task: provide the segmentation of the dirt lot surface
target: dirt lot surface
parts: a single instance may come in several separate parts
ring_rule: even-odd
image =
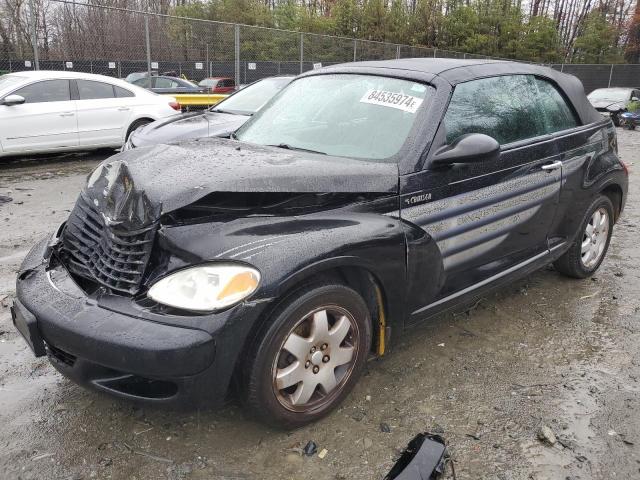
[[[315,425],[288,433],[269,429],[245,418],[241,409],[232,405],[220,411],[170,412],[136,406],[82,389],[57,374],[45,359],[35,359],[12,326],[8,307],[14,294],[14,276],[20,262],[33,243],[65,218],[88,174],[104,155],[72,156],[0,163],[0,193],[14,200],[0,204],[0,479],[311,479],[382,479],[408,441],[418,432],[429,430],[443,433],[453,454],[457,479],[573,479],[640,479],[640,208],[640,132],[618,131],[622,158],[632,165],[630,194],[623,217],[617,225],[607,259],[595,278],[579,281],[567,279],[548,268],[486,298],[467,312],[442,316],[408,334],[386,358],[370,363],[366,374],[339,410]],[[328,452],[323,459],[297,453],[311,439]],[[541,426],[549,427],[558,439],[553,447],[536,438]]]

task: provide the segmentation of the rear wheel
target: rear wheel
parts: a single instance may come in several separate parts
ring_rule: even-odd
[[[253,347],[255,353],[248,366],[246,385],[245,403],[259,419],[278,427],[295,428],[317,420],[331,411],[345,398],[356,382],[364,367],[371,343],[371,328],[369,311],[362,297],[352,289],[342,285],[323,285],[307,288],[286,302],[274,313],[274,320]]]
[[[555,268],[563,274],[576,278],[585,278],[590,276],[597,270],[604,259],[609,246],[614,224],[614,209],[610,199],[603,195],[597,197],[587,211],[581,225],[580,233],[569,250],[554,263]]]

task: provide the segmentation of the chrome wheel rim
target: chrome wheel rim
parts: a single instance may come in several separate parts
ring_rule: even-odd
[[[581,247],[581,260],[584,267],[588,269],[594,268],[602,258],[607,242],[609,230],[609,215],[606,209],[601,207],[595,211],[585,229],[583,236]]]
[[[290,330],[280,348],[273,365],[272,372],[273,387],[277,398],[281,405],[292,411],[306,411],[319,408],[333,401],[342,389],[353,371],[358,354],[360,332],[356,321],[348,311],[338,306],[323,306],[307,314]]]

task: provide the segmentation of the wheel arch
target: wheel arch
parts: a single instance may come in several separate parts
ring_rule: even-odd
[[[125,136],[123,140],[123,141],[127,141],[128,138],[133,131],[133,127],[138,123],[142,121],[146,121],[148,123],[154,122],[155,120],[156,119],[148,115],[142,115],[131,120],[125,132]]]
[[[619,217],[622,210],[623,194],[623,190],[621,186],[615,183],[608,185],[600,191],[600,194],[604,195],[608,197],[612,203],[614,207],[614,222],[618,220]]]
[[[388,334],[391,328],[387,320],[390,316],[388,297],[388,292],[382,279],[376,274],[372,268],[350,257],[339,257],[315,263],[291,275],[280,283],[275,301],[266,309],[252,327],[247,336],[241,351],[245,352],[256,340],[272,320],[273,313],[281,305],[303,288],[316,284],[331,283],[339,283],[351,288],[361,295],[370,311],[372,331],[372,353],[382,357],[387,349],[388,341]],[[240,354],[238,358],[236,372],[241,365],[244,355]]]
[[[276,301],[272,302],[252,326],[246,337],[235,364],[232,382],[237,389],[242,389],[244,383],[247,354],[273,319],[274,312],[300,290],[313,284],[339,283],[351,288],[361,295],[370,311],[372,332],[371,354],[382,357],[388,350],[389,335],[391,328],[387,319],[394,318],[389,311],[388,293],[381,278],[367,265],[343,257],[330,259],[313,264],[291,275],[280,284]]]

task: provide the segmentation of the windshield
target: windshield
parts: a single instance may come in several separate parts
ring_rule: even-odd
[[[131,73],[126,76],[125,81],[132,83],[140,79],[148,76],[148,72],[133,72],[135,73]]]
[[[248,86],[234,94],[211,109],[214,112],[225,112],[243,115],[252,115],[255,113],[277,93],[288,84],[292,81],[292,77],[274,77],[261,80]]]
[[[588,99],[592,101],[600,101],[605,100],[615,102],[627,102],[630,98],[630,89],[622,89],[608,88],[606,89],[597,89],[592,92],[588,95]]]
[[[25,79],[25,77],[14,75],[2,75],[0,78],[0,92],[15,85],[22,83]]]
[[[200,81],[198,85],[201,86],[209,87],[214,86],[217,84],[218,80],[212,79],[204,79]]]
[[[423,101],[432,95],[433,88],[412,81],[369,75],[334,74],[304,77],[293,82],[278,95],[235,134],[239,140],[258,144],[279,146],[283,148],[309,150],[336,156],[375,159],[387,159],[397,153],[404,144],[417,116],[417,112]]]

